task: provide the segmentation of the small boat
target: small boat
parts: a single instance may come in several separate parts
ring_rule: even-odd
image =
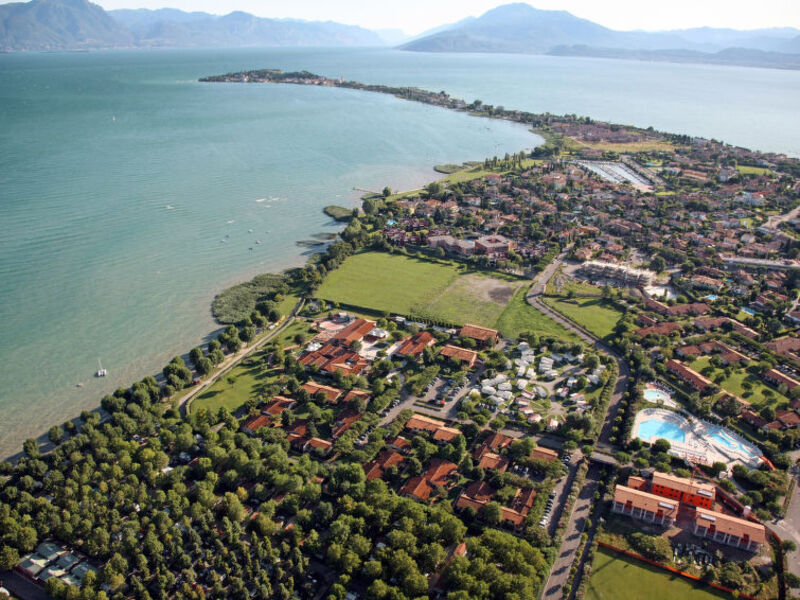
[[[253,233],[254,231],[253,229],[249,229],[248,232],[249,233]]]
[[[256,240],[256,244],[261,244],[261,241],[260,240]]]
[[[82,388],[83,387],[83,383],[80,382],[76,384],[77,389],[78,388]]]
[[[103,368],[101,363],[99,359],[98,360],[99,368],[95,374],[95,377],[105,377],[107,374],[107,370]]]

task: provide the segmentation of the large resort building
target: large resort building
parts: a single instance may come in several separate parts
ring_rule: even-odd
[[[650,284],[654,274],[649,271],[633,268],[623,265],[612,263],[597,261],[585,261],[578,270],[579,274],[593,281],[607,281],[623,287],[643,287]]]
[[[652,482],[652,492],[657,495],[668,498],[693,506],[708,509],[712,509],[715,496],[715,490],[713,485],[704,483],[655,471]]]
[[[713,510],[716,489],[712,485],[655,471],[651,482],[639,477],[630,476],[626,485],[616,485],[612,507],[614,513],[668,528],[677,523],[679,511],[685,510],[683,523],[690,517],[692,525],[692,532],[697,536],[740,549],[757,552],[766,541],[766,528],[759,523]]]
[[[766,532],[764,526],[747,520],[697,507],[694,519],[694,535],[731,546],[754,552],[758,551],[766,541]]]
[[[617,485],[612,508],[613,512],[667,527],[671,527],[677,517],[679,506],[677,502],[669,501],[660,496],[625,486]]]

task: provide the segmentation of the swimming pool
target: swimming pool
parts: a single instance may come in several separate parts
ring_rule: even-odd
[[[648,387],[644,390],[643,395],[644,399],[650,402],[657,403],[663,403],[671,400],[670,394],[662,390],[655,388]]]
[[[706,296],[703,298],[710,301],[714,301],[718,299],[719,298],[718,296],[714,294],[711,294]]]
[[[746,313],[752,316],[754,316],[756,315],[756,311],[750,308],[746,307],[742,307],[741,310]]]
[[[662,420],[658,418],[652,418],[642,421],[639,425],[636,437],[649,442],[662,438],[672,442],[676,442],[685,443],[685,433],[677,424]]]
[[[709,429],[709,434],[714,440],[728,448],[742,452],[746,455],[754,458],[758,456],[747,446],[737,440],[726,431],[723,429]]]

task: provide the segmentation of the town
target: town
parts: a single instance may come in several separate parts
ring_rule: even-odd
[[[800,445],[800,260],[800,166],[796,161],[704,140],[589,121],[507,111],[416,90],[413,99],[488,116],[523,120],[547,134],[545,147],[458,167],[421,191],[369,193],[339,236],[305,266],[237,288],[237,311],[226,320],[219,295],[214,314],[230,326],[216,339],[165,366],[162,379],[147,378],[102,400],[102,410],[52,429],[48,447],[30,439],[19,462],[2,464],[0,571],[14,569],[2,583],[22,599],[45,591],[52,598],[148,598],[582,598],[609,556],[621,554],[708,589],[747,598],[789,598],[800,587],[800,501],[794,491]],[[342,85],[350,82],[268,71],[255,78],[226,76],[207,80]]]

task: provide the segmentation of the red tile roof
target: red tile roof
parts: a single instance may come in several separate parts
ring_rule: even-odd
[[[331,339],[347,345],[354,341],[359,341],[365,336],[373,330],[375,326],[375,322],[365,320],[361,318],[357,318],[343,329],[335,334]]]
[[[331,342],[326,344],[321,348],[312,352],[307,353],[298,360],[304,366],[314,365],[326,372],[331,374],[340,371],[345,375],[352,374],[358,374],[368,366],[368,361],[362,357],[356,352],[334,342]]]
[[[415,357],[421,355],[424,349],[425,348],[435,343],[436,340],[433,335],[426,331],[422,331],[402,341],[395,353],[401,356],[408,356]]]
[[[509,464],[508,458],[491,452],[485,452],[478,463],[478,467],[485,469],[489,469],[496,470],[500,472],[505,472]]]
[[[444,346],[440,352],[441,355],[446,357],[455,359],[467,364],[471,368],[477,360],[478,356],[477,352],[448,344],[449,345]]]
[[[272,419],[268,416],[260,414],[249,418],[241,427],[242,430],[249,433],[255,433],[259,429],[266,426],[270,425],[272,423]]]
[[[314,381],[309,381],[300,387],[306,391],[313,397],[317,392],[324,394],[326,402],[333,403],[335,404],[344,392],[340,389],[318,383]]]
[[[490,341],[495,341],[498,337],[498,332],[499,331],[471,324],[467,324],[462,327],[459,336],[464,337],[471,338],[481,342]]]

